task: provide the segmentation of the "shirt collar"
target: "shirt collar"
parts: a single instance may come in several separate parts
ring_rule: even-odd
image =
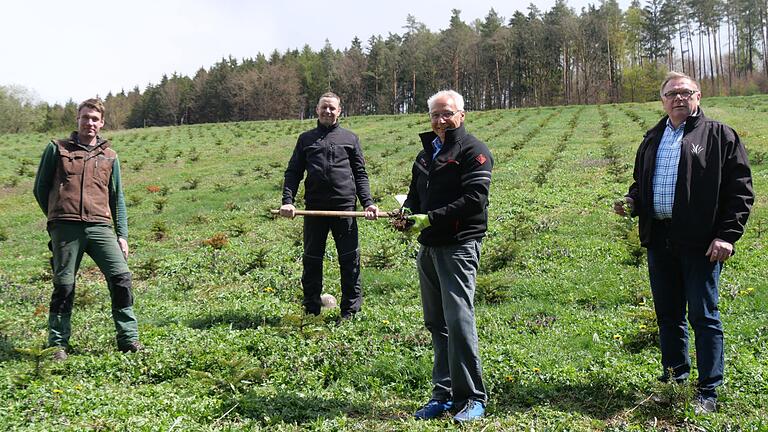
[[[77,131],[73,131],[70,138],[71,138],[72,142],[81,147],[88,150],[92,149],[98,146],[104,141],[101,137],[97,135],[94,145],[90,145],[82,143],[79,138],[79,135]]]
[[[686,123],[685,121],[683,122],[676,128],[674,126],[671,122],[672,121],[668,118],[666,122],[666,127],[674,132],[680,131],[680,130],[684,129]]]
[[[440,139],[437,135],[434,140],[432,142],[433,149],[432,158],[434,160],[443,147],[443,144]]]

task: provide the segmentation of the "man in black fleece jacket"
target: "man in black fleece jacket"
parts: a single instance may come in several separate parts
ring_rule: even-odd
[[[404,206],[415,213],[409,218],[415,222],[410,231],[419,232],[420,247],[417,258],[422,306],[425,326],[431,332],[434,355],[432,375],[432,393],[429,401],[415,412],[415,418],[427,420],[441,417],[447,412],[455,412],[454,420],[458,422],[474,421],[484,416],[487,394],[483,381],[474,311],[475,282],[480,259],[481,243],[487,229],[488,211],[488,198],[494,160],[486,144],[464,130],[464,97],[452,90],[442,90],[428,99],[432,131],[420,134],[422,149],[418,154],[412,168],[412,179]]]
[[[666,381],[684,382],[690,374],[691,364],[688,351],[688,330],[686,315],[695,333],[698,380],[698,395],[694,408],[699,414],[716,411],[717,387],[723,383],[724,358],[723,329],[718,308],[718,284],[723,265],[733,253],[735,242],[742,236],[754,199],[750,167],[745,149],[735,131],[726,125],[705,117],[699,106],[701,95],[698,83],[686,74],[670,72],[661,87],[662,104],[667,115],[653,128],[647,132],[637,152],[634,169],[634,181],[625,197],[614,204],[614,211],[621,216],[626,214],[625,205],[633,216],[639,216],[640,243],[647,248],[650,282],[658,324],[663,372],[660,379]]]
[[[316,110],[318,117],[317,127],[300,135],[285,173],[282,203],[280,214],[285,217],[293,218],[296,210],[294,204],[300,182],[306,171],[305,196],[306,208],[312,210],[354,210],[358,197],[364,208],[367,219],[377,219],[378,209],[372,198],[362,150],[357,135],[339,126],[338,119],[341,112],[340,97],[330,91],[320,97]],[[302,282],[304,297],[303,304],[305,312],[316,315],[320,314],[323,279],[323,262],[328,232],[332,233],[336,246],[340,268],[342,297],[340,308],[342,319],[350,318],[361,309],[362,293],[360,278],[360,257],[357,222],[353,217],[326,217],[304,216],[304,246]]]

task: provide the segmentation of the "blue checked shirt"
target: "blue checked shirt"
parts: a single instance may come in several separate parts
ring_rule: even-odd
[[[668,119],[660,144],[657,151],[655,170],[653,180],[653,204],[654,214],[656,219],[668,219],[672,217],[672,213],[681,149],[681,143],[684,132],[685,121],[676,130]]]

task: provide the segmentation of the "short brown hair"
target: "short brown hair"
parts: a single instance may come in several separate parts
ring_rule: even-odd
[[[341,99],[338,95],[333,92],[331,92],[330,91],[322,94],[318,100],[318,106],[320,102],[319,101],[324,98],[331,98],[335,99],[339,101],[339,105],[341,105]]]
[[[693,78],[683,73],[674,71],[669,71],[660,87],[660,95],[663,96],[664,89],[668,82],[675,79],[687,79],[695,85],[697,90],[700,90],[701,88],[698,82]]]
[[[97,111],[101,114],[102,119],[104,118],[105,110],[104,104],[100,99],[96,98],[90,98],[85,100],[79,104],[77,109],[78,117],[81,110],[86,107]]]

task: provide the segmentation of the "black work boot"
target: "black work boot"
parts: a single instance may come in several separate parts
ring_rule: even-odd
[[[60,348],[53,352],[52,357],[53,361],[58,362],[62,362],[67,360],[68,356],[67,352],[66,351],[63,347],[57,347]]]
[[[120,352],[126,353],[131,352],[133,353],[144,350],[144,346],[138,341],[133,341],[129,343],[118,348]]]

